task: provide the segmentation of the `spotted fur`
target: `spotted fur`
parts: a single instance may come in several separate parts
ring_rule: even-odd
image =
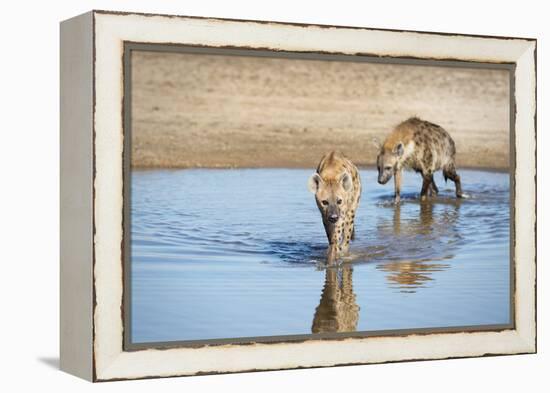
[[[341,153],[333,151],[323,156],[315,172],[310,178],[308,184],[310,191],[315,194],[315,199],[320,212],[329,244],[327,253],[329,263],[333,263],[337,258],[348,253],[350,241],[355,237],[354,220],[361,193],[361,183],[358,171],[355,165]]]
[[[463,196],[460,179],[456,171],[455,162],[456,147],[453,140],[446,130],[436,124],[413,117],[399,124],[386,139],[381,147],[377,158],[378,176],[378,182],[385,185],[393,175],[395,180],[395,200],[399,203],[402,173],[402,168],[412,169],[421,174],[423,181],[421,192],[421,199],[439,193],[432,174],[442,169],[445,180],[450,179],[454,181],[456,190],[456,196],[459,198]]]

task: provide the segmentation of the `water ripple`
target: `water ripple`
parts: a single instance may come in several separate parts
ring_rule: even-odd
[[[233,333],[223,330],[225,326],[239,336],[293,334],[344,329],[384,329],[456,324],[468,325],[505,320],[508,316],[509,242],[510,229],[509,178],[507,174],[478,171],[461,171],[464,189],[470,198],[461,200],[455,199],[452,182],[446,184],[438,177],[440,195],[427,201],[419,201],[420,178],[412,173],[406,173],[401,204],[394,205],[392,187],[377,185],[374,171],[362,170],[363,192],[356,220],[356,238],[339,268],[325,268],[326,237],[313,197],[307,190],[306,183],[311,171],[274,169],[252,170],[206,170],[134,171],[132,176],[131,237],[134,330],[137,341],[226,337]],[[240,325],[227,322],[232,319],[241,321]],[[431,314],[423,311],[429,302]],[[324,282],[319,272],[326,272]]]

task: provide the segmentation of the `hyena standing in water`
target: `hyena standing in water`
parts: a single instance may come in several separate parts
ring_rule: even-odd
[[[451,179],[455,184],[457,198],[462,198],[464,195],[462,191],[460,178],[456,171],[455,164],[455,145],[453,139],[443,128],[438,125],[413,117],[399,124],[386,139],[382,146],[379,146],[379,153],[377,158],[378,180],[379,184],[386,184],[394,175],[395,183],[395,202],[399,203],[402,178],[402,168],[411,168],[422,175],[423,181],[421,192],[421,200],[428,196],[437,195],[438,189],[433,178],[434,171],[442,170],[445,180]]]
[[[354,239],[354,220],[361,193],[361,183],[358,171],[355,165],[342,154],[334,151],[323,156],[314,174],[310,177],[308,184],[310,191],[315,194],[316,202],[321,214],[329,245],[327,255],[328,263],[332,264],[338,257],[348,253],[350,240]]]

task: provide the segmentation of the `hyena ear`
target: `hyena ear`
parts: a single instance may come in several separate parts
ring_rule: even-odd
[[[315,194],[317,191],[322,181],[322,179],[319,175],[318,173],[313,173],[308,180],[308,188],[310,191],[311,192]]]
[[[393,151],[397,156],[402,156],[404,152],[404,147],[402,143],[400,141],[395,147]]]
[[[351,177],[348,173],[344,173],[341,178],[341,182],[344,189],[344,190],[349,191],[352,187],[352,181]]]
[[[374,137],[375,138],[372,138],[371,142],[376,149],[379,150],[380,150],[382,146],[378,138]]]

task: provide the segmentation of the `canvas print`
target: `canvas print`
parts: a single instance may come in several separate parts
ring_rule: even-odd
[[[512,86],[510,69],[489,64],[425,62],[345,58],[302,58],[293,56],[196,52],[155,49],[132,50],[129,60],[130,89],[124,100],[132,118],[125,128],[130,159],[127,221],[129,229],[127,321],[129,344],[149,346],[198,344],[220,341],[281,341],[307,337],[337,337],[446,330],[496,330],[511,326],[513,311],[510,299],[513,288],[510,254],[511,170],[514,158],[510,151]]]

